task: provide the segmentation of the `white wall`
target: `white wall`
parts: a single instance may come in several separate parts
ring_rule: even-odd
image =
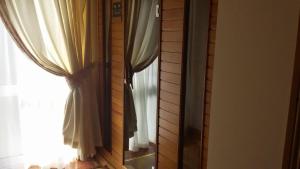
[[[211,111],[209,140],[208,161],[208,169],[281,169],[285,139],[293,65],[295,53],[299,11],[299,1],[293,0],[219,0],[218,24],[217,27],[216,52],[213,76],[213,81],[212,106]]]

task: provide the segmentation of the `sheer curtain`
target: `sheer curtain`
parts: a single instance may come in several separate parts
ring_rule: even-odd
[[[19,104],[17,88],[17,79],[16,62],[16,58],[10,56],[15,54],[15,52],[13,44],[10,38],[6,32],[1,22],[0,23],[0,83],[0,159],[9,157],[13,156],[17,156],[22,154],[21,143],[21,132],[20,123]]]
[[[156,136],[157,102],[157,94],[158,62],[157,58],[151,65],[144,70],[135,74],[133,78],[133,86],[134,84],[133,94],[134,100],[137,119],[137,130],[132,138],[130,138],[129,145],[129,150],[134,151],[138,151],[139,148],[146,148],[149,146],[149,142],[156,143]]]
[[[63,124],[64,143],[69,145],[78,150],[78,155],[82,161],[96,154],[96,147],[102,147],[102,140],[101,127],[99,113],[99,101],[103,94],[98,97],[96,92],[100,85],[99,78],[100,69],[103,68],[102,63],[102,54],[100,48],[101,35],[100,28],[100,0],[53,1],[19,0],[0,0],[0,15],[11,35],[26,55],[40,67],[53,74],[66,77],[71,90],[66,103]],[[55,88],[51,87],[44,90],[59,92]]]
[[[63,142],[62,128],[64,113],[64,104],[69,92],[69,88],[65,82],[64,78],[56,76],[42,70],[28,59],[23,54],[11,38],[1,22],[0,23],[0,76],[0,117],[0,158],[5,158],[17,156],[22,156],[26,168],[30,165],[39,165],[44,166],[51,165],[51,167],[61,167],[66,163],[72,160],[76,155],[76,151],[64,145]],[[56,90],[49,90],[51,88]]]

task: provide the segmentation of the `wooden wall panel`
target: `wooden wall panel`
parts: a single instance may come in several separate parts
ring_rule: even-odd
[[[180,130],[179,126],[180,122],[180,114],[181,82],[183,47],[184,10],[185,0],[162,0],[162,18],[161,47],[160,70],[160,82],[159,113],[159,124],[158,129],[159,133],[158,140],[158,169],[178,169],[179,145]]]
[[[119,169],[123,168],[123,121],[124,107],[123,103],[124,89],[123,85],[124,65],[124,19],[123,21],[124,15],[124,8],[123,9],[122,17],[111,17],[111,54],[112,52],[111,60],[112,72],[111,76],[112,90],[112,132],[112,150],[113,151],[109,152],[104,149],[101,149],[99,154],[100,158],[103,158],[111,164],[114,168]],[[111,3],[117,2],[121,1],[124,7],[124,1],[125,0],[110,0]]]

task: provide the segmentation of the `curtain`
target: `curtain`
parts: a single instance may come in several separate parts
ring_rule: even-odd
[[[83,160],[96,154],[95,146],[102,146],[102,140],[99,116],[98,98],[95,91],[99,82],[99,70],[101,67],[101,54],[99,50],[100,41],[99,22],[99,0],[87,1],[89,0],[79,0],[73,1],[69,0],[63,1],[7,0],[0,0],[0,15],[10,33],[21,49],[26,53],[29,58],[42,68],[53,74],[66,77],[71,90],[65,106],[65,114],[63,126],[64,143],[78,149],[79,158]],[[54,87],[48,90],[55,92]]]
[[[204,109],[205,78],[206,71],[207,51],[208,28],[209,18],[209,0],[191,0],[190,5],[189,26],[187,59],[186,84],[185,112],[185,129],[191,127],[195,129],[202,130],[202,124],[200,123]]]
[[[21,131],[19,119],[20,119],[19,112],[19,106],[18,108],[19,102],[17,92],[17,82],[16,63],[16,59],[10,56],[15,54],[15,52],[12,46],[12,42],[5,30],[3,26],[0,21],[0,40],[1,38],[0,45],[0,139],[0,160],[5,158],[14,156],[18,156],[22,154],[21,141]],[[13,50],[7,50],[11,48]]]
[[[137,122],[134,101],[132,91],[133,86],[132,79],[135,72],[139,72],[143,70],[153,62],[157,56],[159,47],[158,44],[160,27],[159,26],[159,18],[156,17],[156,5],[158,4],[158,0],[128,0],[126,8],[127,12],[126,15],[125,36],[126,42],[125,63],[126,73],[125,96],[126,114],[125,119],[125,145],[129,145],[126,142],[131,136],[132,138],[137,129]]]
[[[60,168],[75,157],[76,151],[68,147],[63,144],[63,136],[61,132],[61,127],[63,120],[63,116],[64,104],[69,92],[68,87],[63,77],[56,76],[44,71],[40,71],[38,66],[30,62],[19,49],[9,35],[1,21],[0,22],[0,101],[0,159],[14,159],[10,168],[15,168],[18,163],[22,164],[26,169],[31,165],[39,165],[45,167],[50,164],[53,164],[52,167]],[[57,92],[53,92],[46,89],[50,87],[55,88]]]
[[[134,84],[133,95],[137,119],[137,130],[132,138],[130,138],[129,145],[129,150],[133,151],[137,151],[141,148],[146,148],[149,146],[149,142],[156,143],[156,130],[157,108],[157,100],[158,66],[158,58],[152,64],[142,71],[135,74],[133,78],[133,86]]]

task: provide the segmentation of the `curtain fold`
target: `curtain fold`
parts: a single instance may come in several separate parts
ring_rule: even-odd
[[[158,57],[156,60],[144,70],[135,74],[133,78],[134,89],[133,90],[133,96],[134,100],[137,119],[137,130],[134,135],[129,141],[129,150],[133,151],[137,151],[141,148],[148,148],[150,142],[156,144],[156,128],[157,122],[156,124],[157,116],[157,100],[158,68]]]
[[[126,131],[125,132],[125,145],[128,146],[128,142],[129,138],[134,136],[134,133],[137,129],[136,117],[136,113],[134,103],[132,89],[132,80],[134,73],[139,72],[143,70],[147,67],[154,61],[158,54],[159,43],[158,45],[160,27],[159,26],[159,19],[156,15],[156,5],[158,4],[158,0],[128,0],[126,8],[127,13],[126,14],[125,36],[126,41],[125,64],[126,79],[125,90],[125,103],[126,107],[125,126]],[[127,149],[129,147],[124,147]]]
[[[102,146],[102,138],[99,117],[98,99],[95,91],[99,82],[99,70],[102,66],[102,56],[99,50],[100,41],[99,20],[99,12],[100,0],[95,0],[91,1],[85,0],[78,0],[74,1],[70,0],[63,1],[7,0],[0,0],[0,15],[11,35],[18,45],[29,57],[34,62],[47,71],[53,74],[66,77],[71,90],[65,106],[65,117],[63,127],[64,143],[78,149],[80,159],[85,159],[96,154],[95,147]],[[56,89],[48,89],[54,92]]]

